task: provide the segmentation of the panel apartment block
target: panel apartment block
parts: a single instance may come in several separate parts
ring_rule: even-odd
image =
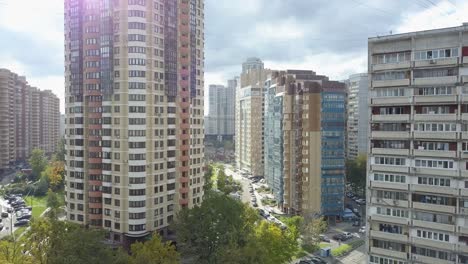
[[[468,263],[468,77],[468,24],[464,26],[379,37],[369,39],[369,77],[371,81],[370,118],[371,125],[367,183],[368,187],[367,200],[369,238],[368,243],[369,263]]]
[[[67,219],[73,222],[107,230],[109,239],[115,243],[127,243],[156,231],[165,234],[177,211],[201,203],[203,193],[204,145],[203,111],[204,81],[204,0],[65,0],[66,128],[66,191]]]

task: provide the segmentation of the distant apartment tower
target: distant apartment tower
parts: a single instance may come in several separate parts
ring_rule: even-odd
[[[0,159],[0,169],[7,169],[13,161],[29,159],[32,149],[37,148],[42,149],[49,154],[55,151],[58,141],[59,125],[58,120],[60,113],[60,105],[58,97],[48,90],[41,91],[36,88],[29,85],[25,77],[19,75],[6,69],[0,69]]]
[[[346,82],[347,94],[347,117],[346,150],[347,148],[346,158],[352,160],[356,159],[360,155],[367,155],[368,147],[368,141],[369,119],[368,111],[369,107],[368,102],[369,97],[368,96],[369,87],[367,73],[364,73],[351,75]]]
[[[368,243],[369,263],[468,263],[468,92],[468,24],[457,27],[369,38],[369,78],[371,82],[370,120],[371,124],[367,187]]]
[[[292,214],[298,214],[310,217],[325,216],[332,222],[343,213],[344,173],[345,91],[344,83],[331,81],[325,76],[316,75],[314,71],[300,70],[286,70],[288,71],[273,72],[271,78],[266,83],[265,116],[265,176],[268,182],[274,181],[272,187],[276,197],[282,190],[283,196],[281,208],[286,212]]]
[[[209,108],[205,131],[206,138],[212,138],[220,141],[224,139],[233,139],[235,128],[235,123],[234,119],[235,113],[235,92],[236,84],[231,82],[231,86],[226,87],[222,85],[210,85],[208,89],[209,103]]]
[[[259,58],[251,57],[252,58],[248,58],[242,65],[242,73],[246,73],[251,70],[263,70],[264,68],[264,63]]]
[[[155,232],[167,234],[167,228],[179,210],[202,203],[204,177],[204,0],[118,0],[114,1],[76,0],[65,0],[66,135],[66,205],[67,219],[72,222],[108,231],[108,237],[112,242],[126,244]]]
[[[236,165],[238,169],[244,170],[256,176],[263,176],[264,166],[263,134],[264,102],[264,83],[270,70],[263,70],[263,63],[256,61],[257,68],[250,68],[241,74],[239,87],[236,91],[235,122],[235,132],[236,138],[235,143]],[[245,64],[242,69],[246,69]]]

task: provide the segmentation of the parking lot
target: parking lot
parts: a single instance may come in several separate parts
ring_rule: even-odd
[[[32,216],[31,211],[31,207],[27,206],[23,198],[19,196],[0,197],[1,215],[1,221],[0,225],[1,229],[0,234],[0,238],[10,235],[20,227],[29,225],[29,220]]]

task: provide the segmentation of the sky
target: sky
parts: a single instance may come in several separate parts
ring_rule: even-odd
[[[227,80],[240,73],[242,62],[248,57],[260,57],[265,63],[265,67],[272,69],[303,69],[312,70],[337,80],[344,80],[351,74],[367,71],[367,37],[454,26],[467,22],[468,1],[462,0],[291,0],[205,0],[205,86],[212,84],[225,84]],[[30,84],[43,90],[50,89],[61,98],[61,111],[64,113],[63,0],[0,0],[0,68],[7,68],[26,77]]]

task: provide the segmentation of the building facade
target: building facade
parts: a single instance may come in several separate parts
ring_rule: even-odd
[[[468,158],[466,154],[468,138],[468,78],[468,24],[458,27],[378,37],[369,39],[369,77],[371,81],[370,120],[371,124],[367,187],[367,207],[369,239],[367,243],[370,263],[468,263],[468,180]]]
[[[271,188],[281,208],[286,212],[292,214],[298,214],[309,217],[325,216],[332,222],[343,213],[345,138],[345,83],[330,81],[326,76],[316,75],[314,71],[300,70],[288,70],[286,71],[275,71],[265,83],[265,116],[264,120],[265,176],[267,183]]]
[[[267,184],[271,189],[276,201],[281,209],[283,207],[284,197],[284,168],[283,164],[284,158],[283,121],[283,103],[284,91],[279,89],[277,91],[277,84],[272,82],[271,76],[265,81],[264,112],[264,176]]]
[[[6,69],[0,69],[0,132],[0,149],[3,151],[0,154],[0,169],[7,169],[15,161],[28,159],[31,153],[34,148],[39,148],[49,154],[54,152],[58,143],[60,104],[58,97],[49,90],[40,91],[36,88],[29,85],[25,77],[19,75]]]
[[[239,89],[236,89],[235,122],[235,156],[237,169],[243,170],[248,172],[255,176],[264,176],[264,157],[263,130],[264,126],[263,122],[264,114],[264,85],[270,70],[265,70],[262,65],[260,69],[254,68],[248,69],[240,75]]]
[[[264,64],[261,59],[253,57],[249,58],[242,64],[242,73],[246,73],[251,70],[263,70],[264,68]]]
[[[204,0],[186,0],[98,0],[65,0],[66,128],[66,201],[67,219],[73,222],[109,231],[108,238],[115,243],[130,243],[134,240],[155,232],[167,234],[167,228],[178,211],[201,203],[203,194],[204,171]]]
[[[367,73],[351,75],[349,79],[345,82],[347,90],[347,119],[346,148],[347,152],[346,155],[347,159],[352,160],[356,159],[360,155],[367,155],[368,147],[368,139],[369,121],[368,108],[369,110],[368,99],[369,84],[368,82]]]
[[[235,130],[235,92],[236,84],[234,79],[234,82],[230,81],[228,86],[226,87],[222,85],[210,85],[208,89],[209,105],[208,116],[206,117],[207,123],[206,121],[205,136],[216,139],[220,141],[224,139],[228,139],[232,140]]]

